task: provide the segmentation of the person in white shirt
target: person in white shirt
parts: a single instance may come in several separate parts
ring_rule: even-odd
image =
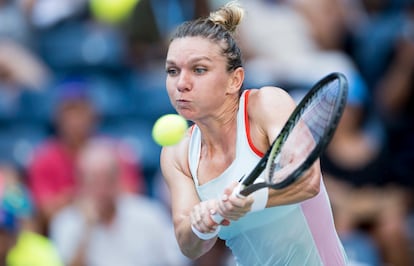
[[[177,266],[186,265],[187,260],[180,253],[174,236],[171,222],[166,209],[161,204],[142,195],[121,193],[118,172],[117,160],[111,143],[105,140],[92,140],[83,150],[79,159],[78,171],[80,190],[75,202],[61,210],[52,220],[50,230],[50,237],[55,244],[66,266],[67,265],[110,266],[116,265],[129,266],[141,265],[146,266]]]

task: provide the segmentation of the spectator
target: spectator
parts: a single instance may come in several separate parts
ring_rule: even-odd
[[[92,140],[82,150],[78,158],[78,168],[79,188],[76,200],[68,206],[61,210],[53,219],[51,225],[51,237],[56,244],[61,255],[66,265],[152,265],[185,265],[174,238],[172,226],[165,209],[158,204],[142,196],[124,194],[121,190],[119,166],[118,160],[113,154],[111,144],[103,140]]]
[[[65,0],[59,2],[47,0],[23,0],[31,3],[26,3],[26,8],[29,15],[31,24],[38,28],[46,28],[51,27],[63,21],[67,20],[71,18],[79,18],[85,11],[87,6],[88,0],[77,0],[73,1]]]
[[[348,31],[351,35],[351,47],[349,52],[361,73],[368,86],[362,95],[351,86],[348,104],[336,135],[321,162],[327,176],[332,177],[327,184],[333,207],[335,211],[337,228],[344,239],[362,234],[368,234],[379,254],[381,263],[396,265],[409,265],[413,263],[408,236],[408,220],[410,196],[413,185],[411,176],[413,163],[412,126],[413,117],[409,106],[413,98],[410,88],[413,75],[413,43],[399,38],[398,28],[404,28],[403,17],[393,1],[362,1],[361,9],[354,12],[360,18],[354,20]],[[355,1],[353,7],[359,6]]]
[[[89,98],[84,84],[74,82],[63,85],[59,92],[54,123],[56,130],[56,134],[42,144],[38,148],[34,155],[34,159],[28,169],[28,176],[35,203],[40,215],[44,221],[44,229],[47,229],[48,223],[55,213],[63,207],[67,205],[72,201],[77,189],[77,181],[75,177],[75,163],[79,152],[90,138],[96,134],[95,127],[98,122],[97,114]],[[138,166],[126,160],[122,160],[121,172],[123,189],[130,192],[143,192],[143,183],[141,173]]]
[[[7,264],[6,265],[7,256],[12,247],[13,247],[16,240],[16,224],[15,217],[9,213],[7,212],[2,208],[0,208],[0,265],[2,266],[6,266]]]
[[[55,248],[48,238],[39,234],[36,230],[36,220],[29,193],[18,171],[12,165],[1,165],[0,170],[0,232],[1,237],[0,246],[0,265],[17,266],[25,265],[42,266],[46,265],[51,266],[62,266],[61,260],[58,256]]]
[[[0,116],[8,118],[19,118],[19,114],[24,111],[27,106],[23,106],[21,102],[24,92],[32,92],[33,94],[42,92],[49,83],[51,76],[49,70],[38,56],[14,40],[0,39]]]
[[[0,211],[0,265],[2,266],[6,266],[7,256],[9,252],[12,248],[13,247],[16,240],[15,223],[15,218],[10,214],[6,212],[1,208]]]
[[[310,2],[301,0],[279,1],[242,1],[247,11],[246,22],[241,24],[240,37],[245,52],[247,72],[252,74],[247,76],[248,86],[258,86],[269,83],[283,85],[288,88],[295,86],[303,86],[308,87],[328,73],[335,71],[343,72],[350,79],[358,79],[358,73],[350,57],[337,47],[341,41],[344,23],[337,8],[339,0],[331,1],[319,0]],[[314,15],[316,11],[323,12],[323,15]],[[335,32],[335,36],[331,36],[331,32]],[[314,8],[316,4],[319,8]],[[330,12],[325,12],[325,8]]]
[[[168,39],[171,32],[178,24],[186,20],[208,14],[208,0],[202,0],[195,1],[187,0],[171,0],[166,2],[157,0],[140,0],[139,4],[134,9],[129,18],[122,24],[122,29],[128,41],[131,64],[140,71],[150,70],[159,64],[163,65],[163,60],[167,47]]]

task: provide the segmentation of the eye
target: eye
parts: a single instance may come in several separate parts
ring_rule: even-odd
[[[174,68],[168,68],[167,67],[166,72],[169,76],[174,76],[178,74],[178,69]]]
[[[194,72],[197,74],[203,74],[208,70],[206,68],[202,67],[196,67],[195,69],[194,67]]]

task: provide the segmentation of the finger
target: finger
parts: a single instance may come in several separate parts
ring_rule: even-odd
[[[216,230],[219,225],[212,219],[211,215],[215,213],[215,211],[214,210],[210,210],[209,214],[203,217],[202,221],[200,222],[203,227],[205,227],[205,230],[208,232],[212,232],[216,231]]]
[[[254,200],[253,196],[244,197],[242,198],[236,195],[231,195],[229,198],[228,202],[232,204],[234,207],[243,209],[244,210],[249,210],[254,201]]]
[[[225,187],[224,194],[229,196],[233,194],[233,192],[238,185],[239,183],[235,181],[233,182],[226,188]]]
[[[198,225],[201,220],[201,219],[197,212],[193,210],[190,214],[190,221],[191,225],[197,228],[197,230],[198,228],[199,230]]]
[[[191,225],[195,228],[200,232],[203,233],[209,233],[213,232],[217,229],[218,225],[212,221],[210,221],[207,217],[199,219],[194,219],[194,215],[190,216],[191,220]]]
[[[230,220],[237,220],[245,215],[248,211],[248,209],[238,209],[238,208],[236,209],[227,211],[222,215],[225,219]]]
[[[226,217],[232,214],[238,215],[242,215],[249,211],[250,210],[254,200],[252,196],[251,196],[244,198],[240,198],[234,195],[230,196],[228,200],[219,202],[218,207],[220,214],[228,214],[222,217]]]

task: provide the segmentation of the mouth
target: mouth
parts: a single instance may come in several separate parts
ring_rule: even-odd
[[[189,107],[190,101],[188,100],[183,99],[180,99],[176,100],[176,107],[181,109],[185,108],[184,109]]]
[[[179,99],[178,98],[177,103],[187,103],[191,101],[183,99]]]

